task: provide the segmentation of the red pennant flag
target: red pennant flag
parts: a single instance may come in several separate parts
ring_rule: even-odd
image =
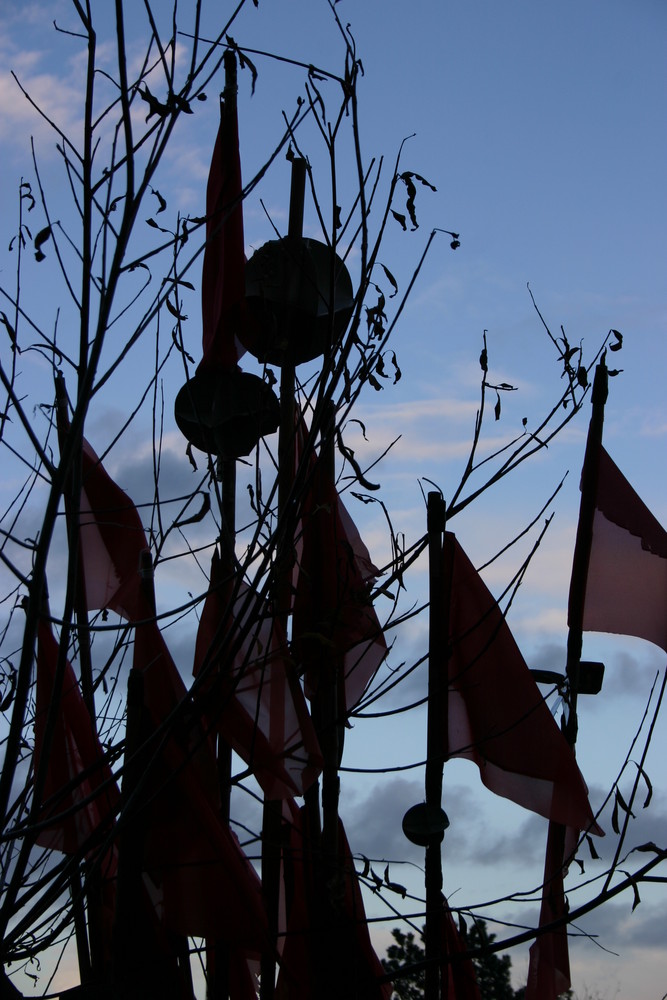
[[[313,839],[305,807],[300,810],[293,809],[290,825],[289,849],[284,855],[286,910],[285,936],[276,993],[277,1000],[308,1000],[317,995],[323,975],[341,985],[340,995],[353,1000],[389,1000],[392,993],[392,984],[381,981],[386,973],[372,946],[362,897],[352,855],[343,826],[339,820],[340,861],[342,868],[340,910],[329,920],[323,921],[318,877],[314,862]],[[335,969],[317,963],[324,947],[327,954],[336,956]]]
[[[215,367],[234,368],[245,350],[241,344],[238,335],[245,313],[245,267],[242,201],[242,188],[234,71],[234,83],[225,89],[220,118],[220,122],[209,171],[206,200],[206,238],[202,277],[202,306],[203,356],[201,367]]]
[[[555,1000],[571,988],[567,932],[567,925],[563,925],[538,937],[530,948],[530,960],[525,1000]],[[564,866],[563,861],[564,855],[571,856],[576,845],[576,837],[569,827],[567,831],[559,824],[550,823],[547,840],[542,901],[540,916],[540,927],[550,924],[564,916],[567,911],[563,886]],[[566,840],[572,840],[571,844],[566,846]]]
[[[112,825],[120,795],[104,755],[71,665],[66,662],[52,742],[48,750],[48,765],[42,793],[43,808],[39,816],[40,823],[53,817],[53,821],[38,833],[36,840],[42,846],[71,854],[90,849],[90,840],[96,833],[100,838]],[[57,694],[54,689],[58,657],[58,644],[48,622],[40,621],[38,631],[36,686],[34,769],[38,772],[44,751],[45,728]]]
[[[83,440],[83,470],[80,509],[80,543],[83,565],[87,609],[111,609],[129,621],[138,620],[145,616],[147,610],[141,594],[139,568],[141,551],[148,548],[144,530],[133,502],[108,475],[88,442]]]
[[[583,630],[636,636],[654,643],[667,652],[667,533],[630,485],[602,446],[589,446],[584,464],[597,462],[597,492],[587,579],[583,607]],[[570,599],[570,618],[573,612],[571,592]]]
[[[445,568],[452,567],[450,626],[451,653],[449,661],[448,734],[449,755],[470,759],[478,765],[483,783],[492,791],[550,819],[575,828],[602,834],[593,817],[584,780],[577,766],[573,753],[546,705],[496,602],[454,536],[448,531],[445,535],[444,556]]]
[[[260,882],[234,836],[219,815],[215,762],[206,735],[193,721],[191,700],[155,622],[138,626],[135,635],[134,668],[144,675],[144,703],[153,733],[172,717],[168,728],[152,745],[158,760],[151,763],[145,799],[148,804],[149,817],[145,851],[145,868],[153,884],[153,896],[157,911],[170,928],[180,934],[237,942],[246,947],[262,949],[267,943],[266,920],[262,902]],[[181,710],[176,722],[172,718],[177,708]]]
[[[443,950],[449,959],[441,969],[441,981],[448,984],[448,991],[442,993],[448,1000],[481,1000],[480,994],[473,963],[471,959],[462,957],[466,950],[466,946],[460,937],[451,912],[445,899],[442,926]]]
[[[308,489],[297,534],[297,559],[295,595],[293,613],[293,634],[297,651],[306,670],[306,692],[311,698],[317,689],[319,673],[333,657],[342,657],[342,682],[339,694],[342,710],[346,716],[359,702],[387,653],[386,640],[369,596],[370,590],[379,574],[321,459],[312,457]]]
[[[84,438],[82,444],[82,482],[79,503],[79,542],[80,570],[83,576],[87,610],[111,609],[131,622],[151,615],[142,596],[139,570],[141,552],[148,547],[143,527],[134,503],[107,473],[91,446]],[[61,444],[69,431],[69,421],[59,406],[58,411],[58,433]]]
[[[225,583],[222,577],[219,555],[215,552],[211,567],[211,588],[205,602],[198,630],[193,673],[197,675],[207,658],[210,664],[205,696],[207,715],[225,740],[252,769],[266,796],[272,799],[302,795],[321,772],[322,760],[317,738],[300,685],[288,657],[286,636],[264,604],[253,597],[244,583],[234,598],[232,581]]]

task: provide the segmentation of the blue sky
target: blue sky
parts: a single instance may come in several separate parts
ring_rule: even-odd
[[[419,190],[417,232],[389,231],[382,257],[404,290],[433,226],[461,233],[461,247],[453,253],[446,236],[436,239],[392,342],[404,376],[398,386],[364,394],[355,415],[365,422],[370,443],[355,440],[360,454],[375,456],[400,432],[404,437],[376,471],[395,524],[413,539],[425,528],[420,477],[437,482],[447,497],[461,470],[478,400],[482,330],[487,329],[492,378],[519,386],[503,399],[502,420],[487,427],[489,443],[517,432],[525,415],[531,424],[560,386],[557,358],[531,304],[527,283],[555,335],[562,323],[569,339],[592,354],[610,327],[624,333],[624,349],[613,360],[624,372],[611,383],[605,428],[606,447],[660,521],[667,525],[666,305],[667,141],[665,126],[667,10],[661,0],[565,0],[557,5],[533,0],[398,3],[394,0],[341,0],[336,9],[344,23],[350,21],[366,74],[360,88],[363,156],[385,155],[387,176],[403,139],[402,167],[421,173],[438,191]],[[562,668],[566,636],[565,611],[588,407],[548,451],[462,514],[452,526],[475,563],[482,563],[535,513],[567,469],[569,473],[552,526],[509,620],[529,663]],[[29,139],[34,134],[40,172],[55,212],[70,213],[66,184],[54,144],[7,74],[15,72],[64,127],[77,129],[83,63],[79,45],[52,28],[74,24],[66,1],[1,7],[0,139],[3,145],[0,192],[2,283],[11,288],[14,258],[6,252],[16,216],[16,190],[21,176],[34,182]],[[457,761],[445,771],[445,806],[453,823],[445,846],[445,890],[459,906],[539,884],[544,830],[537,820],[481,790],[473,766]],[[583,704],[578,756],[596,805],[615,775],[638,726],[654,672],[664,669],[664,655],[645,642],[590,635],[585,639],[584,655],[608,664],[603,694]],[[575,989],[652,1000],[665,988],[665,917],[658,892],[642,891],[642,905],[630,916],[631,899],[624,897],[584,924],[605,949],[579,939],[570,946]],[[327,4],[318,0],[260,0],[257,10],[250,3],[232,32],[238,44],[339,70],[342,50]],[[386,778],[344,779],[342,805],[352,849],[384,858],[410,856],[399,829],[401,810],[421,799],[420,773],[408,772]],[[304,84],[303,71],[253,55],[260,74],[253,97],[247,72],[240,78],[239,113],[244,177],[258,169]],[[200,215],[217,113],[213,82],[207,103],[183,120],[155,183],[173,210]],[[423,757],[423,716],[402,724],[358,722],[347,741],[347,766],[383,766],[391,747],[395,763]],[[130,371],[101,394],[90,414],[87,433],[95,449],[102,452],[141,391],[142,354],[136,354]],[[248,251],[272,237],[260,199],[278,226],[285,226],[290,171],[282,156],[244,208]],[[656,790],[652,807],[639,817],[631,843],[660,838],[667,812],[664,765],[667,737],[662,719],[646,766]],[[183,493],[192,481],[168,400],[180,386],[178,367],[165,372],[165,488]],[[23,290],[47,329],[52,329],[60,294],[49,262],[27,267]],[[130,454],[119,445],[107,465],[138,503],[146,489],[148,447],[137,436]],[[388,545],[380,516],[351,501],[350,509],[379,563]],[[49,399],[48,370],[35,355],[23,359],[32,404]],[[405,630],[397,660],[424,651],[426,623],[420,620]],[[197,290],[186,303],[188,349],[196,355],[200,336]],[[517,553],[484,575],[498,593],[523,556]],[[314,131],[304,128],[304,146],[326,188],[325,162]],[[166,604],[184,585],[167,563],[161,581]],[[220,3],[204,4],[204,34],[218,27]],[[526,970],[527,950],[512,954],[517,983]],[[413,573],[411,594],[424,596],[424,565]],[[354,174],[343,159],[340,170],[343,198]],[[187,662],[189,634],[169,641]],[[522,921],[529,913],[509,904],[501,918]],[[306,206],[305,232],[317,236],[314,212]],[[7,498],[17,469],[5,473]],[[101,59],[109,47],[100,25]],[[157,3],[157,14],[168,17],[168,4]],[[198,289],[199,264],[189,276]]]

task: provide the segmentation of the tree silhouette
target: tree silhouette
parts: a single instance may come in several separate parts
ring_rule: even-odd
[[[486,949],[495,941],[496,935],[488,931],[487,922],[478,918],[469,928],[466,935],[466,944],[473,951],[482,953],[472,958],[481,1000],[513,1000],[523,995],[521,991],[515,992],[511,985],[511,959],[509,955],[500,956]],[[404,932],[399,928],[394,928],[391,933],[396,943],[387,947],[387,958],[382,960],[386,971],[390,973],[424,960],[425,954],[423,946],[417,942],[412,931]],[[423,968],[396,979],[394,983],[394,996],[400,1000],[423,1000],[425,984],[425,974]]]

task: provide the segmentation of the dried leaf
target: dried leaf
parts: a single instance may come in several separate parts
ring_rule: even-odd
[[[488,353],[485,347],[480,354],[479,360],[480,366],[483,372],[488,372]]]
[[[370,483],[363,474],[359,465],[354,456],[353,450],[345,446],[339,429],[336,429],[337,445],[341,454],[351,465],[360,484],[367,490],[372,491],[379,489],[379,484]]]
[[[657,846],[654,842],[647,842],[634,848],[632,850],[643,852],[648,852],[655,853],[660,855],[664,855],[665,851]]]
[[[250,58],[241,51],[232,36],[226,35],[226,40],[227,44],[234,52],[238,58],[241,69],[249,68],[252,78],[251,89],[251,94],[254,95],[256,82],[258,75],[257,70]]]
[[[383,885],[383,880],[376,874],[372,868],[370,868],[370,874],[369,872],[371,878],[375,884],[374,892],[377,892]]]
[[[402,227],[403,231],[407,231],[406,217],[392,209],[391,213],[394,218]]]
[[[166,211],[167,203],[163,196],[155,189],[151,188],[152,194],[157,197],[159,203],[159,207],[156,214],[160,214],[161,212]]]
[[[166,117],[170,112],[169,107],[161,102],[151,93],[145,84],[143,90],[139,88],[139,93],[141,97],[149,106],[149,111],[145,120],[147,123],[154,114],[161,118]]]
[[[404,900],[407,893],[406,887],[401,884],[389,881],[385,882],[386,888],[400,895]]]
[[[178,308],[167,298],[165,301],[166,307],[170,314],[174,316],[177,320],[182,321],[186,321],[188,317],[180,312]]]
[[[191,364],[195,364],[194,359],[185,349],[180,339],[177,335],[177,328],[175,327],[172,331],[172,339],[176,348]]]
[[[44,260],[45,256],[41,249],[42,245],[51,237],[51,226],[46,226],[36,234],[34,241],[35,258],[38,262]]]
[[[495,420],[498,421],[501,415],[501,402],[499,393],[497,391],[497,398],[496,403],[494,408],[494,412]]]
[[[615,343],[609,345],[609,350],[613,352],[618,351],[622,349],[623,339],[623,335],[618,331],[613,329],[609,331],[615,338]]]
[[[620,832],[618,820],[618,802],[616,801],[613,809],[611,821],[612,825],[613,832],[617,834]]]
[[[194,114],[188,100],[182,96],[177,94],[172,94],[169,101],[170,107],[186,114]]]
[[[11,342],[14,348],[17,348],[16,334],[15,330],[4,312],[0,312],[0,320],[5,327],[8,333]]]
[[[153,218],[146,219],[146,224],[153,228],[157,229],[163,233],[169,233],[169,230],[162,227],[157,224]]]
[[[616,800],[625,813],[630,815],[633,819],[636,818],[634,814],[629,807],[625,801],[618,787],[615,794]]]
[[[29,213],[35,207],[35,199],[32,194],[30,182],[22,182],[19,187],[20,195],[20,199],[29,201],[28,209]]]
[[[10,706],[13,700],[16,686],[17,672],[15,668],[10,665],[11,669],[11,673],[9,676],[9,686],[0,703],[0,712],[6,711]]]
[[[210,510],[210,496],[207,492],[203,494],[201,507],[196,513],[185,519],[174,522],[173,527],[182,527],[188,524],[201,522]]]
[[[592,837],[588,834],[586,834],[585,837],[589,850],[592,860],[599,860],[599,856],[594,845]]]
[[[643,804],[644,809],[648,807],[652,798],[653,790],[651,782],[647,774],[643,768],[639,764],[635,764],[644,780],[647,787],[647,795],[645,800]]]
[[[418,223],[416,217],[415,201],[416,195],[416,189],[414,181],[415,180],[434,191],[438,190],[420,175],[410,171],[406,171],[399,175],[399,179],[405,184],[407,193],[406,207],[413,227],[413,231],[418,228]]]
[[[381,266],[387,278],[390,282],[392,286],[393,290],[392,295],[391,293],[390,298],[395,296],[398,291],[398,286],[396,280],[393,275],[385,265],[381,263]]]
[[[349,422],[356,423],[360,426],[364,440],[368,440],[366,433],[366,428],[364,423],[360,420],[356,418],[351,418]]]

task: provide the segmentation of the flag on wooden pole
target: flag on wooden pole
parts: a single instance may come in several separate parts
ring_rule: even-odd
[[[554,821],[599,834],[588,799],[587,789],[572,751],[551,714],[521,654],[499,607],[453,534],[446,532],[443,559],[453,561],[451,591],[448,720],[448,755],[470,759],[477,764],[483,782],[490,790]]]
[[[298,809],[292,804],[289,819],[284,820],[289,829],[289,848],[284,853],[284,872],[289,869],[289,882],[285,907],[284,938],[276,995],[281,1000],[310,1000],[315,996],[343,996],[352,1000],[388,1000],[392,993],[391,983],[383,982],[385,973],[372,945],[359,882],[351,852],[343,826],[339,819],[340,871],[326,870],[326,880],[339,878],[339,893],[335,912],[324,921],[318,895],[322,875],[317,870],[318,853],[315,849],[306,808]],[[329,964],[323,956],[334,956]]]
[[[442,949],[448,960],[441,966],[441,981],[443,985],[447,983],[448,990],[442,989],[442,998],[448,1000],[481,1000],[480,993],[472,960],[464,957],[466,950],[466,944],[461,938],[446,900],[443,900],[444,914],[441,922],[442,936]]]
[[[81,490],[79,500],[79,566],[83,576],[86,605],[87,611],[111,609],[129,621],[138,620],[150,613],[141,592],[140,562],[141,552],[148,548],[144,529],[134,503],[109,475],[91,446],[84,437],[82,444]],[[69,422],[63,408],[58,408],[58,433],[61,444],[69,431]]]
[[[265,603],[242,584],[234,591],[234,580],[224,580],[217,551],[211,563],[210,589],[203,608],[197,636],[193,674],[198,675],[203,664],[207,663],[207,679],[203,687],[206,713],[212,725],[251,768],[267,797],[273,799],[302,795],[321,773],[322,761],[319,745],[302,690],[288,656],[287,640],[282,628]]]
[[[584,462],[585,467],[597,464],[597,486],[591,543],[583,602],[582,630],[637,636],[654,643],[667,652],[667,533],[611,459],[602,445],[594,446],[589,443]],[[573,615],[573,598],[571,590],[569,616]]]
[[[525,1000],[555,1000],[571,987],[567,927],[564,922],[561,926],[539,936],[530,948],[530,960]],[[565,916],[567,912],[563,881],[566,868],[563,861],[564,856],[571,857],[576,846],[576,831],[550,822],[548,831],[540,919],[540,927],[546,926]]]
[[[296,538],[295,594],[293,612],[293,635],[296,650],[305,669],[306,693],[310,698],[317,689],[319,672],[326,667],[327,659],[332,656],[342,657],[341,684],[339,695],[342,711],[346,716],[357,705],[387,653],[386,641],[369,594],[379,572],[320,457],[313,454],[309,468],[305,499]],[[297,434],[297,452],[303,436]]]
[[[48,762],[41,797],[42,809],[38,817],[40,823],[52,818],[52,822],[37,833],[36,842],[42,846],[75,855],[83,850],[89,851],[95,833],[101,839],[111,828],[119,798],[119,792],[102,749],[70,663],[66,659],[61,691],[55,692],[59,648],[49,623],[42,619],[39,624],[36,666],[36,685],[34,771],[39,772],[45,748],[45,734],[49,713],[55,711],[55,723],[51,745],[47,748]]]
[[[220,110],[220,121],[209,170],[206,199],[206,239],[202,276],[202,327],[203,351],[202,368],[218,367],[233,368],[245,351],[239,340],[238,334],[245,315],[245,264],[241,174],[236,97],[236,66],[234,54],[229,50],[225,54],[226,85]]]
[[[151,880],[156,908],[166,924],[177,933],[234,941],[250,948],[267,946],[266,919],[262,903],[260,881],[233,835],[220,816],[215,762],[207,737],[197,719],[195,708],[155,621],[139,625],[135,632],[134,668],[143,675],[144,704],[149,720],[150,737],[149,771],[142,799],[149,813],[146,828],[145,869]]]

